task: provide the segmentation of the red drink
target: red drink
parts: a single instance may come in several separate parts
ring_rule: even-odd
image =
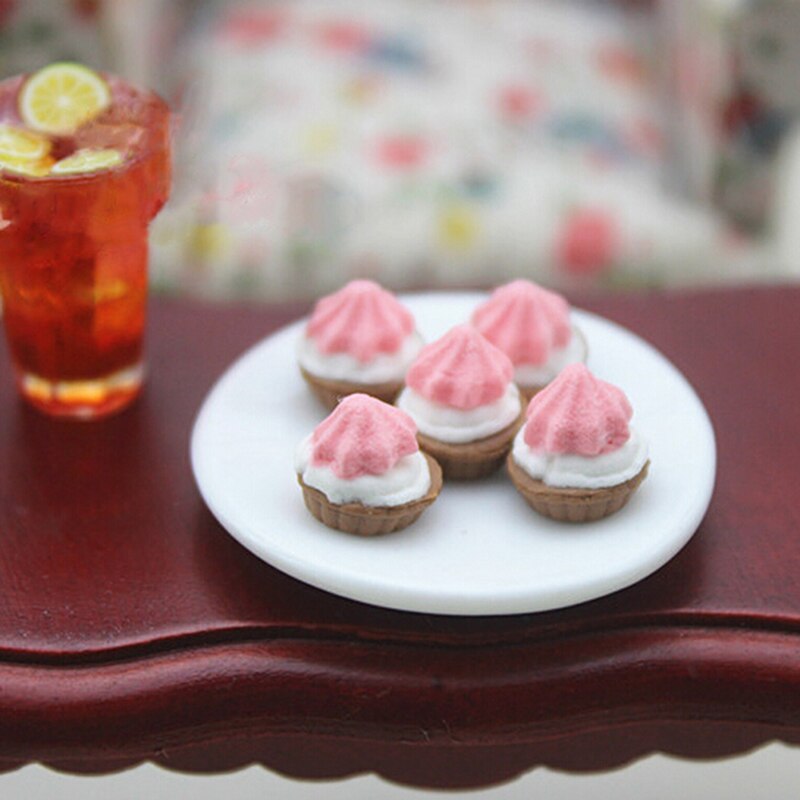
[[[110,106],[68,135],[50,136],[50,162],[90,149],[112,148],[121,155],[120,164],[95,171],[35,176],[0,167],[0,285],[2,291],[6,335],[21,392],[34,405],[50,413],[92,419],[126,406],[139,392],[143,371],[143,340],[147,288],[148,224],[168,198],[170,182],[170,115],[167,106],[155,95],[137,91],[117,79],[105,77],[112,96]],[[17,78],[0,83],[0,123],[23,129],[18,110],[18,96],[25,79]]]

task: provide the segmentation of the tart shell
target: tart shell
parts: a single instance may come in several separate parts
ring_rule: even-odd
[[[482,478],[495,472],[502,464],[513,443],[514,437],[524,421],[524,405],[521,401],[521,409],[518,418],[504,429],[487,437],[472,442],[458,443],[443,442],[418,432],[417,437],[421,449],[435,458],[440,464],[444,477],[451,480],[470,480]]]
[[[354,393],[364,393],[392,405],[404,386],[403,381],[395,381],[375,384],[357,383],[340,380],[326,379],[312,374],[301,367],[300,370],[303,377],[315,395],[328,410],[334,409],[341,398]]]
[[[442,471],[438,463],[428,454],[423,453],[428,464],[431,480],[429,490],[422,498],[397,506],[368,506],[358,503],[335,504],[330,501],[325,494],[317,489],[307,485],[300,474],[296,477],[302,489],[305,503],[311,514],[320,521],[329,527],[359,536],[369,536],[382,535],[403,529],[414,522],[437,499],[442,487]]]
[[[516,488],[531,508],[542,515],[558,521],[577,522],[587,522],[599,520],[616,512],[624,506],[647,475],[650,461],[646,462],[639,473],[623,483],[598,489],[566,488],[548,486],[543,481],[531,477],[523,468],[519,466],[510,452],[507,458],[507,471]]]

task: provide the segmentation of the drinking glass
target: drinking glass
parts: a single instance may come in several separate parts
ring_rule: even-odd
[[[128,405],[139,393],[144,374],[143,345],[147,297],[148,225],[169,197],[171,171],[169,107],[156,95],[136,89],[114,76],[102,75],[110,91],[111,102],[100,114],[68,135],[49,136],[51,162],[88,151],[113,149],[121,154],[121,163],[109,168],[71,174],[23,175],[0,166],[0,283],[5,331],[18,387],[24,399],[48,414],[91,420],[117,411]],[[18,97],[26,76],[0,81],[0,123],[25,130],[19,116]]]

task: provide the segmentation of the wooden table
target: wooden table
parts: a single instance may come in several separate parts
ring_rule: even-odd
[[[719,451],[718,483],[712,505],[697,535],[675,559],[650,578],[615,595],[564,611],[507,617],[458,618],[387,611],[332,596],[282,575],[243,550],[213,519],[197,493],[189,467],[188,438],[195,413],[214,380],[241,351],[293,316],[289,310],[219,307],[183,302],[154,301],[150,329],[150,381],[142,400],[118,417],[90,425],[52,421],[23,406],[13,394],[5,353],[0,358],[0,627],[0,769],[35,761],[75,772],[104,772],[149,759],[182,771],[211,771],[257,762],[296,777],[341,776],[368,769],[398,781],[419,786],[480,786],[542,764],[569,770],[606,769],[655,750],[704,758],[738,753],[772,738],[800,742],[800,327],[800,289],[777,288],[589,299],[580,304],[625,324],[658,346],[694,383],[715,424]]]

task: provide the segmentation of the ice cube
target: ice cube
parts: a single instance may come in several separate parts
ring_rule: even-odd
[[[80,128],[73,136],[75,149],[114,149],[119,151],[124,155],[130,154],[142,145],[146,133],[143,127],[130,122],[106,122],[105,115],[101,119],[90,122]]]

